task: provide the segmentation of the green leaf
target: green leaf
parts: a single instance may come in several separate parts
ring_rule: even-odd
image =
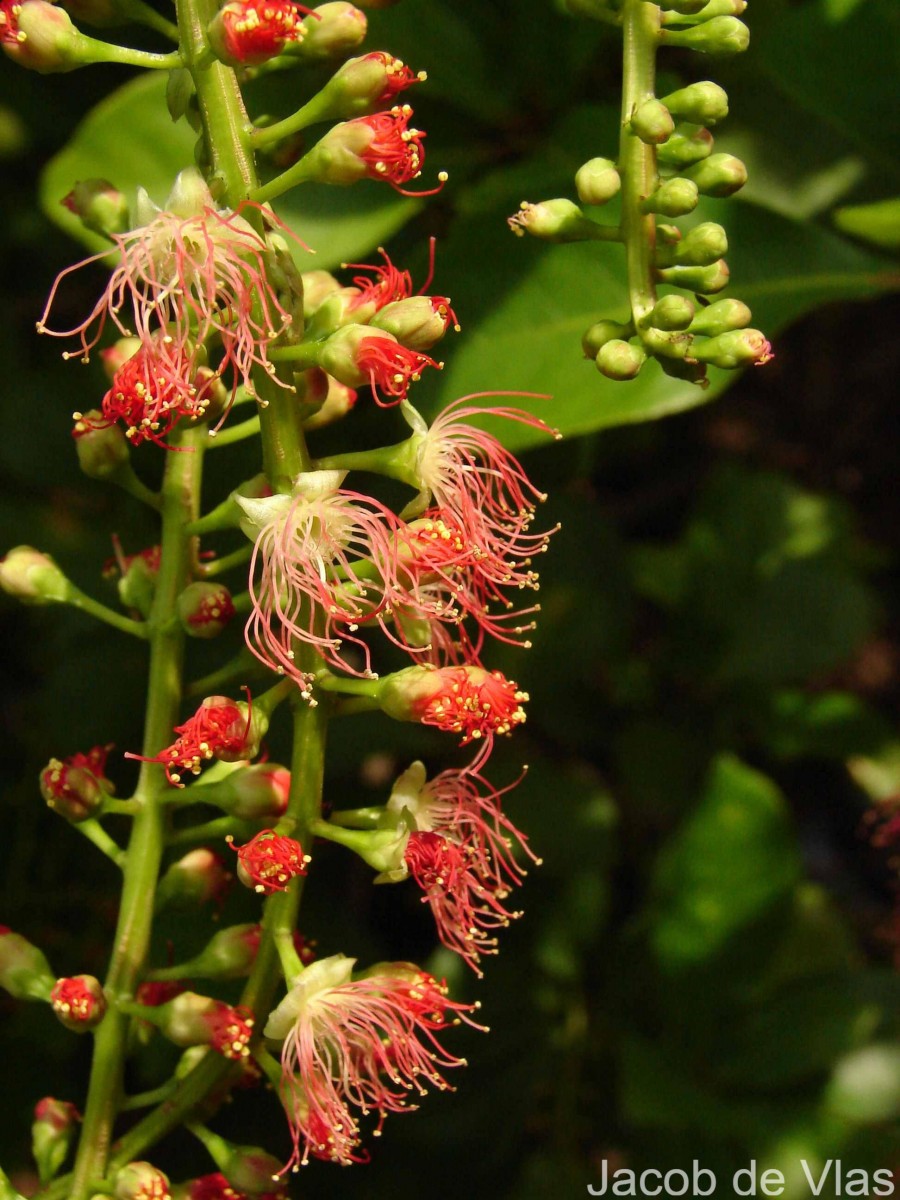
[[[843,207],[835,211],[833,215],[834,221],[838,228],[847,233],[878,246],[890,249],[900,248],[900,197],[869,204]]]
[[[50,218],[93,252],[107,250],[109,242],[85,229],[78,218],[59,203],[77,181],[86,178],[116,176],[110,181],[132,199],[138,186],[144,187],[158,204],[164,203],[176,174],[193,161],[196,136],[185,122],[171,123],[166,102],[167,79],[161,72],[133,79],[96,106],[77,129],[70,143],[49,162],[41,178],[41,203]],[[394,235],[420,208],[422,202],[397,195],[393,190],[374,181],[346,188],[309,185],[296,189],[277,204],[277,211],[289,227],[317,254],[314,260],[301,256],[301,267],[329,269],[347,260],[357,260]]]
[[[666,968],[681,968],[700,963],[722,950],[744,929],[786,896],[798,881],[800,866],[791,823],[781,794],[769,779],[728,755],[717,759],[698,809],[663,852],[656,871],[651,940],[658,958]]]

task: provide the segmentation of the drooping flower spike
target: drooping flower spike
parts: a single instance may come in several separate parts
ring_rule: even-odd
[[[281,1092],[295,1149],[285,1169],[306,1164],[311,1156],[346,1165],[363,1160],[359,1115],[374,1115],[378,1133],[388,1113],[414,1110],[410,1097],[425,1094],[429,1087],[445,1090],[450,1087],[442,1072],[466,1063],[445,1050],[436,1036],[449,1026],[463,1021],[480,1029],[469,1015],[478,1007],[449,1000],[446,986],[409,963],[382,964],[353,979],[354,960],[337,954],[308,966],[269,1018],[264,1030],[265,1037],[283,1041]]]
[[[195,376],[205,342],[217,339],[224,354],[216,374],[233,369],[232,388],[241,382],[252,392],[251,371],[254,365],[274,374],[267,350],[290,325],[293,317],[277,294],[267,271],[268,243],[246,217],[253,215],[266,226],[275,225],[298,241],[267,209],[247,201],[236,211],[219,211],[197,169],[190,168],[180,174],[165,211],[157,208],[142,191],[138,196],[139,227],[128,233],[111,235],[120,257],[104,293],[84,322],[69,330],[53,330],[46,325],[61,283],[72,273],[106,256],[101,253],[63,271],[55,282],[37,330],[42,333],[81,339],[81,357],[86,360],[110,321],[121,335],[139,337],[152,392],[159,392],[168,408],[197,403]]]

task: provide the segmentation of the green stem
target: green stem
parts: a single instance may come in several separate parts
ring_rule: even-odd
[[[179,43],[179,34],[177,26],[158,13],[148,4],[141,0],[124,0],[122,10],[130,19],[156,31],[175,43]]]
[[[646,0],[623,0],[623,37],[624,41],[622,123],[620,145],[619,170],[622,180],[621,233],[625,246],[629,296],[635,324],[639,330],[656,301],[653,267],[656,227],[654,215],[641,212],[641,204],[658,186],[655,148],[642,142],[627,126],[638,104],[655,96],[655,60],[660,24],[660,9]]]
[[[254,190],[251,198],[260,203],[266,203],[290,190],[301,183],[309,181],[315,177],[313,169],[305,157],[288,170],[277,176],[265,185]]]
[[[213,430],[209,430],[210,448],[214,449],[235,443],[256,435],[259,431],[259,420],[256,415],[242,422],[217,432]]]
[[[119,613],[84,593],[71,584],[66,600],[68,604],[93,616],[111,626],[121,631],[142,639],[146,639],[151,635],[146,623],[133,620]]]
[[[176,51],[166,54],[153,53],[117,45],[81,35],[79,39],[80,50],[79,59],[80,63],[110,63],[135,66],[147,69],[160,69],[171,70],[184,65],[180,52]]]
[[[183,525],[197,514],[203,454],[196,432],[188,431],[179,439],[187,452],[168,453],[161,495],[162,525],[160,566],[151,616],[151,653],[142,755],[151,758],[170,741],[180,705],[184,634],[169,624],[180,593],[189,578],[192,546]],[[151,936],[153,905],[147,901],[155,891],[164,844],[164,810],[158,785],[159,765],[144,762],[135,795],[142,807],[134,820],[127,855],[119,916],[105,988],[113,996],[133,994],[144,968]],[[123,1065],[127,1048],[128,1018],[112,1006],[97,1031],[88,1096],[69,1200],[87,1200],[92,1191],[91,1181],[105,1176],[115,1117],[121,1097]]]
[[[272,145],[319,122],[340,115],[333,108],[325,88],[289,117],[270,125],[256,128],[250,133],[254,147],[258,149]]]
[[[110,477],[110,481],[136,499],[154,509],[158,510],[160,506],[160,498],[159,494],[151,490],[137,475],[128,462],[121,467]]]
[[[222,574],[235,567],[244,565],[251,559],[253,547],[248,543],[237,550],[205,563],[200,564],[198,572],[203,578],[210,578]]]
[[[120,869],[124,867],[127,861],[127,855],[118,844],[103,828],[97,820],[89,819],[74,824],[74,828],[85,837]]]

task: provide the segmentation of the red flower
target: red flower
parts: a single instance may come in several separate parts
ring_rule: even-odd
[[[41,792],[47,804],[69,820],[80,821],[89,817],[101,807],[106,796],[113,793],[114,787],[104,775],[107,756],[113,745],[95,746],[86,754],[79,752],[63,760],[52,759],[40,775]]]
[[[450,732],[463,734],[461,745],[484,738],[489,740],[496,734],[508,734],[527,718],[521,703],[529,697],[499,671],[490,672],[478,666],[466,665],[436,668],[412,667],[385,678],[380,690],[379,701],[383,710],[396,719],[420,722]]]
[[[167,1003],[185,991],[185,984],[179,981],[146,981],[140,984],[135,993],[135,1000],[138,1004],[149,1007],[158,1007]]]
[[[100,983],[95,977],[87,975],[58,979],[50,994],[50,1002],[55,1014],[66,1027],[77,1032],[84,1032],[95,1027],[102,1020],[107,1008],[107,1002]]]
[[[389,110],[353,119],[344,124],[347,134],[352,136],[355,130],[364,130],[368,135],[365,146],[356,152],[370,178],[388,181],[400,194],[412,196],[427,196],[440,191],[444,181],[436,188],[423,192],[408,192],[401,186],[419,177],[425,160],[423,142],[426,133],[408,126],[413,111],[407,104]]]
[[[303,36],[302,14],[308,14],[311,10],[287,0],[230,0],[220,10],[210,29],[210,39],[219,57],[232,66],[260,64],[278,55],[287,43],[301,40]]]
[[[376,1115],[379,1131],[388,1113],[412,1110],[411,1097],[424,1094],[429,1086],[445,1091],[450,1086],[441,1072],[465,1062],[447,1053],[436,1036],[449,1025],[463,1021],[474,1024],[468,1015],[477,1007],[448,1000],[446,986],[411,964],[380,964],[360,978],[351,978],[355,960],[337,954],[307,967],[267,1022],[264,1036],[284,1040],[282,1055],[282,1096],[295,1145],[288,1167],[307,1162],[311,1155],[346,1165],[361,1161],[359,1124],[355,1110]]]
[[[22,7],[21,0],[0,0],[0,43],[7,44],[11,46],[18,46],[19,40],[18,17]]]
[[[305,875],[310,858],[304,854],[301,844],[292,838],[278,835],[272,829],[260,831],[251,841],[240,847],[235,847],[238,854],[238,876],[245,885],[264,895],[269,895],[278,891],[286,891],[293,877]]]
[[[247,1193],[235,1189],[222,1173],[213,1173],[196,1179],[187,1185],[186,1200],[251,1200]],[[287,1200],[286,1192],[279,1190],[256,1195],[253,1200]]]
[[[410,383],[419,381],[422,369],[429,366],[441,369],[443,364],[420,352],[408,349],[390,336],[374,335],[362,338],[358,346],[355,365],[365,381],[369,383],[376,403],[382,407],[389,407],[406,399]],[[382,392],[392,398],[386,401],[381,398]]]
[[[203,762],[217,757],[225,761],[235,761],[243,757],[253,757],[259,750],[251,741],[251,713],[249,704],[233,702],[226,697],[214,696],[206,699],[190,719],[173,731],[179,735],[173,744],[150,758],[127,752],[125,757],[163,765],[170,785],[183,788],[180,772],[186,770],[195,775],[199,775]]]

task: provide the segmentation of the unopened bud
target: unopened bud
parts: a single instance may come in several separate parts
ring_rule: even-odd
[[[605,158],[594,158],[583,164],[578,170],[575,176],[575,183],[579,200],[584,204],[597,206],[605,204],[617,194],[621,187],[621,178],[614,162]]]
[[[650,313],[649,322],[652,327],[665,331],[678,331],[687,329],[691,324],[696,311],[695,305],[686,297],[678,295],[668,295],[659,300]]]
[[[683,358],[659,357],[658,361],[664,373],[673,378],[696,385],[704,389],[709,386],[706,365],[693,360],[689,361]]]
[[[714,222],[702,222],[689,231],[681,241],[673,246],[657,246],[657,263],[661,266],[683,265],[688,266],[707,266],[715,262],[727,253],[728,245],[726,232],[722,226]]]
[[[113,793],[113,786],[104,776],[106,757],[111,746],[96,746],[88,754],[78,753],[63,761],[53,758],[40,774],[39,783],[42,795],[49,807],[70,821],[78,823],[94,815],[102,806],[107,796]]]
[[[672,218],[686,215],[695,209],[699,200],[699,189],[693,181],[682,177],[674,177],[663,182],[640,206],[643,212],[655,213]]]
[[[691,15],[699,12],[705,5],[708,0],[655,0],[659,8],[666,12],[676,12],[685,15]]]
[[[662,101],[673,114],[681,119],[703,125],[712,125],[728,116],[728,96],[724,89],[712,81],[704,81],[689,85],[667,95]]]
[[[683,174],[695,183],[702,194],[718,198],[728,197],[736,192],[747,182],[747,171],[743,162],[734,156],[724,153],[716,153],[686,170]]]
[[[233,979],[247,976],[257,958],[262,927],[258,924],[249,923],[229,927],[216,933],[197,957],[185,965],[185,970],[194,975],[207,979]]]
[[[703,126],[685,123],[677,126],[675,131],[669,139],[657,149],[657,159],[660,164],[680,168],[696,163],[708,157],[712,152],[714,141],[712,134]]]
[[[343,0],[333,0],[316,8],[302,21],[303,39],[288,48],[289,53],[306,61],[323,61],[342,58],[352,53],[364,41],[367,30],[367,19],[364,12]]]
[[[694,20],[697,23],[721,16],[739,16],[747,10],[747,0],[708,0],[703,8],[695,15]]]
[[[337,330],[325,341],[321,349],[319,362],[322,369],[349,387],[359,387],[369,382],[367,375],[357,366],[357,359],[364,341],[373,340],[382,340],[390,344],[397,344],[397,339],[391,334],[385,331],[371,329],[368,325],[348,324]]]
[[[691,332],[712,337],[722,333],[748,326],[752,319],[751,311],[747,305],[736,299],[729,298],[717,301],[698,310],[690,325]]]
[[[657,145],[666,141],[674,131],[675,123],[669,111],[659,99],[651,98],[642,102],[634,112],[629,123],[630,131],[646,144]]]
[[[563,197],[534,204],[524,200],[520,205],[519,211],[508,219],[509,228],[519,237],[527,233],[543,240],[560,243],[590,240],[596,237],[597,226],[585,216],[574,202]]]
[[[213,850],[203,847],[189,852],[169,867],[160,880],[157,890],[156,903],[158,908],[191,909],[210,901],[220,903],[232,882],[233,877],[226,867],[223,859]]]
[[[117,1172],[114,1179],[114,1200],[171,1200],[171,1191],[168,1178],[164,1173],[147,1162],[137,1161],[128,1164]]]
[[[124,337],[118,339],[113,345],[100,351],[100,358],[103,366],[103,370],[110,382],[114,381],[116,374],[141,348],[142,344],[139,338],[133,337]]]
[[[327,101],[329,116],[345,119],[372,113],[391,104],[400,92],[417,83],[424,82],[427,77],[425,72],[414,73],[403,62],[384,52],[377,51],[348,60],[334,74],[324,90],[323,101]]]
[[[251,1197],[272,1195],[273,1179],[279,1179],[283,1168],[280,1161],[258,1147],[252,1146],[238,1146],[208,1129],[204,1128],[196,1131],[209,1154],[236,1195]]]
[[[417,295],[393,302],[384,306],[370,321],[370,327],[384,330],[390,333],[406,348],[419,351],[427,351],[443,338],[451,324],[458,332],[459,328],[455,315],[446,298]]]
[[[224,809],[239,819],[254,820],[281,817],[286,810],[290,794],[291,776],[289,769],[274,763],[265,762],[233,771],[221,785],[213,785],[221,788],[222,799],[218,801]]]
[[[745,51],[749,44],[749,31],[746,25],[734,16],[714,16],[713,18],[689,29],[678,30],[662,29],[659,34],[662,44],[672,46],[687,48],[714,56],[723,57],[731,56]]]
[[[16,999],[39,1000],[48,1001],[55,982],[55,977],[43,953],[23,937],[4,926],[0,926],[0,986]]]
[[[613,340],[626,340],[635,333],[632,323],[619,323],[609,319],[605,319],[595,323],[585,331],[582,337],[582,347],[586,358],[594,360],[602,346]]]
[[[750,328],[744,328],[723,333],[706,341],[695,341],[691,351],[691,356],[699,360],[724,369],[731,369],[752,365],[763,365],[772,359],[773,355],[771,345],[760,331]]]
[[[42,1185],[47,1185],[56,1175],[63,1163],[74,1138],[78,1123],[81,1119],[79,1112],[73,1104],[46,1096],[38,1102],[34,1110],[34,1120],[31,1128],[32,1140],[32,1153],[38,1167],[39,1178]]]
[[[92,1030],[102,1021],[107,1009],[107,1001],[100,981],[90,975],[79,975],[72,977],[65,977],[56,981],[50,995],[50,1002],[54,1013],[63,1025],[73,1032],[83,1033]]]
[[[65,208],[80,218],[83,225],[88,229],[105,236],[126,232],[131,228],[128,203],[125,195],[106,179],[91,178],[77,183],[61,202]]]
[[[188,991],[157,1007],[135,1007],[135,1013],[149,1021],[177,1046],[209,1045],[226,1057],[235,1060],[247,1057],[254,1021],[249,1011]]]
[[[155,595],[159,568],[158,557],[149,558],[142,552],[131,557],[117,582],[117,589],[120,600],[124,607],[139,612],[145,619],[149,617]]]
[[[311,430],[323,427],[346,416],[353,408],[357,400],[356,390],[342,383],[318,368],[313,368],[305,373],[307,381],[311,379],[320,381],[322,385],[321,393],[317,396],[315,386],[309,385],[307,399],[310,404],[310,415],[303,418],[304,429]]]
[[[65,602],[71,594],[71,585],[54,561],[48,556],[31,547],[22,545],[10,550],[0,562],[0,589],[24,603],[40,605],[56,602]]]
[[[612,340],[603,345],[596,356],[595,361],[598,370],[609,379],[620,381],[626,381],[636,378],[646,360],[646,354],[641,347],[622,340]]]
[[[107,479],[113,477],[129,462],[130,452],[128,440],[120,427],[116,424],[107,422],[99,410],[91,410],[78,416],[72,431],[79,465],[88,478]]]
[[[182,627],[191,636],[203,639],[210,639],[219,635],[228,625],[235,615],[235,609],[230,592],[225,585],[211,581],[198,581],[188,585],[178,597],[177,608]]]
[[[7,36],[4,29],[0,42],[5,53],[22,66],[43,73],[66,72],[89,60],[83,57],[83,45],[86,41],[74,26],[65,10],[47,0],[26,0],[18,7],[14,18],[17,29],[13,36]],[[11,5],[3,11],[4,21],[11,21],[6,12],[12,11]]]
[[[318,307],[330,294],[341,290],[342,286],[338,280],[329,272],[324,270],[315,270],[302,273],[304,307],[303,311],[306,318],[311,317]]]
[[[728,284],[730,273],[724,259],[707,266],[684,266],[678,265],[660,270],[656,273],[661,281],[688,291],[704,294],[713,294],[723,289]]]

